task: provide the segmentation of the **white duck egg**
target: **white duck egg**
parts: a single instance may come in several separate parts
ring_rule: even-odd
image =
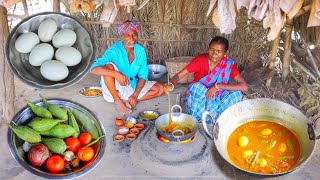
[[[28,33],[21,34],[17,39],[15,43],[15,47],[18,52],[23,53],[27,53],[31,52],[31,51],[36,45],[40,43],[40,42],[39,38],[37,34],[32,32],[28,32]]]
[[[53,36],[52,42],[54,47],[58,48],[64,46],[72,46],[76,41],[76,33],[73,31],[69,29],[63,29],[59,31]]]
[[[74,47],[62,46],[56,51],[55,58],[63,63],[67,66],[74,66],[80,63],[82,56],[80,52],[75,48]]]
[[[64,79],[68,76],[69,72],[69,71],[66,65],[59,61],[55,60],[48,60],[50,61],[46,61],[41,65],[40,70],[41,73],[44,78],[51,81],[60,81]]]
[[[57,25],[55,21],[51,19],[47,19],[40,23],[38,30],[38,35],[41,41],[44,42],[50,42],[57,31],[58,29]]]
[[[54,50],[52,46],[50,44],[46,43],[42,43],[33,48],[29,56],[29,63],[33,66],[39,66],[44,62],[52,59],[54,54]]]

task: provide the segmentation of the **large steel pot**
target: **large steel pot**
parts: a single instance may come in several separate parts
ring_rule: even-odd
[[[171,141],[183,141],[188,139],[194,136],[197,131],[199,127],[199,123],[198,122],[193,116],[183,113],[181,107],[178,105],[173,105],[170,111],[175,113],[171,113],[172,117],[172,123],[177,124],[181,127],[186,127],[190,128],[191,132],[192,133],[184,134],[184,132],[180,129],[174,130],[170,135],[162,130],[169,126],[169,114],[165,114],[156,119],[155,124],[157,131],[161,136]],[[178,107],[179,111],[180,112],[174,112],[173,110]]]
[[[300,110],[286,103],[276,100],[265,98],[257,98],[259,99],[245,100],[230,107],[221,114],[214,124],[212,129],[212,133],[209,132],[207,126],[205,119],[209,113],[204,113],[202,117],[202,121],[205,131],[214,141],[216,147],[221,156],[229,163],[237,168],[252,174],[260,175],[255,173],[244,170],[236,166],[230,159],[227,152],[227,142],[229,137],[234,130],[241,125],[248,122],[254,121],[257,119],[263,119],[267,121],[278,123],[290,129],[294,132],[300,143],[301,152],[300,157],[295,166],[286,172],[275,174],[270,174],[265,176],[282,175],[293,171],[297,169],[309,159],[315,147],[315,140],[320,138],[320,136],[316,137],[315,132],[315,122],[310,121]]]

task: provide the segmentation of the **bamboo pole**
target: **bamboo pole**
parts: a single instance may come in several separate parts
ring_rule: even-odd
[[[275,59],[276,59],[277,51],[279,45],[280,39],[280,34],[282,33],[279,33],[276,38],[273,42],[273,44],[271,52],[270,61],[269,65],[270,73],[266,82],[266,86],[270,87],[271,85],[272,80],[274,75]]]
[[[218,29],[217,27],[210,25],[202,24],[204,25],[190,24],[184,24],[170,23],[152,22],[142,22],[136,21],[138,22],[142,25],[159,26],[172,26],[184,28],[197,29]],[[99,21],[91,21],[85,20],[84,23],[89,24],[94,24],[99,25],[103,23]],[[257,27],[257,24],[251,24],[247,25],[245,24],[243,23],[239,23],[239,27],[240,26],[246,25],[248,27]],[[119,25],[123,23],[118,21],[113,23],[111,24],[114,25]]]
[[[291,37],[293,24],[293,20],[287,17],[286,20],[286,28],[284,44],[284,51],[283,60],[283,64],[282,69],[283,67],[282,75],[282,79],[284,82],[289,73],[289,63],[291,51]]]
[[[53,12],[61,12],[60,7],[60,0],[53,0]]]
[[[298,13],[292,18],[296,18],[300,17],[300,16],[305,14],[311,10],[311,4],[308,5],[303,7],[298,11]]]
[[[9,31],[7,17],[7,9],[3,6],[0,5],[0,59],[0,111],[0,120],[2,121],[0,124],[4,124],[3,119],[6,123],[10,122],[10,121],[13,116],[15,111],[14,108],[14,98],[15,94],[14,81],[14,77],[8,66],[6,62],[5,47],[6,42],[7,38],[9,35]]]
[[[139,38],[139,41],[143,41],[160,42],[164,41],[169,42],[177,42],[181,41],[182,42],[199,43],[206,43],[207,45],[208,41],[206,40],[181,40],[169,39],[165,40],[165,38],[163,39],[159,39],[143,38]],[[269,45],[264,43],[258,42],[246,43],[236,42],[235,42],[231,44],[233,45],[237,45],[248,46],[267,46]],[[100,41],[105,41],[112,40],[117,41],[120,39],[118,38],[106,37],[104,38],[98,38],[95,40]]]

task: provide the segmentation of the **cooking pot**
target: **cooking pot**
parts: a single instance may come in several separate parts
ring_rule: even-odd
[[[298,109],[288,104],[281,101],[265,98],[259,98],[257,99],[245,100],[234,105],[225,110],[218,118],[214,124],[212,129],[212,133],[209,132],[206,122],[206,116],[211,113],[205,112],[202,117],[202,122],[205,132],[212,138],[219,153],[226,161],[237,168],[252,174],[261,175],[247,171],[236,166],[229,157],[227,151],[227,145],[228,139],[231,134],[236,128],[245,123],[253,121],[257,121],[257,119],[278,123],[290,129],[295,134],[299,141],[300,145],[300,156],[296,164],[292,168],[285,172],[274,174],[263,174],[267,176],[282,175],[293,171],[297,169],[309,159],[315,148],[316,143],[315,140],[320,138],[320,136],[315,136],[315,125],[316,121],[311,121]]]
[[[194,136],[197,131],[199,127],[198,121],[192,116],[184,113],[182,113],[182,108],[178,105],[174,105],[171,109],[172,122],[173,124],[177,124],[180,128],[176,130],[173,130],[171,134],[167,133],[162,130],[169,126],[169,114],[166,114],[162,115],[156,119],[155,124],[157,131],[161,136],[171,141],[183,141],[188,139]],[[190,128],[191,132],[186,134],[180,129],[183,128]],[[180,110],[178,112],[174,112],[175,107],[176,108]]]

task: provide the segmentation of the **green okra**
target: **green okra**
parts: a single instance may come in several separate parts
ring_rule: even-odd
[[[46,109],[40,106],[36,105],[31,102],[27,100],[26,101],[26,102],[31,109],[37,116],[45,118],[52,118],[52,114]]]
[[[20,125],[18,125],[12,126],[8,124],[9,128],[21,139],[27,142],[32,143],[37,143],[41,142],[41,138],[40,134],[31,128],[26,126]]]
[[[76,132],[73,136],[74,138],[78,138],[79,134],[80,134],[80,130],[77,122],[74,116],[70,110],[68,109],[67,108],[68,120],[68,124],[74,128]]]
[[[50,129],[46,131],[44,131],[38,132],[42,135],[48,136],[52,137],[61,138],[63,139],[71,136],[75,134],[73,133],[76,133],[75,129],[69,125],[65,124],[59,124]]]
[[[66,144],[62,139],[58,138],[42,138],[42,142],[47,146],[49,150],[55,153],[62,154],[64,153],[67,148]]]
[[[37,117],[33,119],[28,125],[29,126],[33,129],[39,132],[44,131],[46,131],[50,129],[55,126],[61,122],[67,121],[66,120],[62,120],[47,118],[41,118]]]
[[[54,116],[61,120],[68,120],[68,118],[67,111],[64,109],[59,107],[59,106],[48,103],[46,99],[41,95],[40,96],[47,107],[47,108],[51,113]]]

